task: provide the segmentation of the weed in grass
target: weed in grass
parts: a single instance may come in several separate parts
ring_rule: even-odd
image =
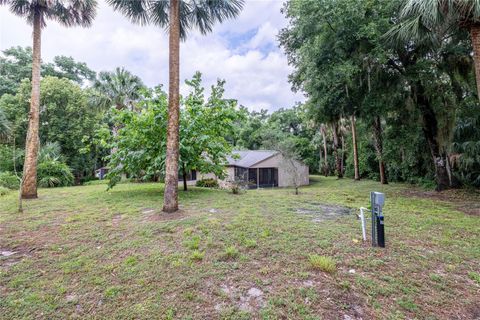
[[[476,272],[472,272],[474,271],[468,273],[469,278],[476,282],[478,284],[480,284],[480,274]]]
[[[260,269],[260,273],[263,275],[267,275],[270,271],[270,268],[268,267],[264,267]]]
[[[261,234],[261,235],[263,238],[267,238],[271,236],[272,234],[271,230],[269,229],[264,229]]]
[[[308,256],[309,262],[311,267],[316,270],[320,270],[329,273],[334,273],[336,270],[336,262],[330,257],[313,254]]]
[[[191,260],[195,261],[199,261],[203,260],[204,256],[205,256],[205,252],[202,252],[198,250],[195,250],[191,253],[190,258]]]
[[[441,276],[437,274],[431,273],[429,276],[432,281],[437,282],[437,283],[442,282],[443,279],[442,276]]]
[[[217,227],[220,226],[220,220],[216,218],[211,218],[208,220],[209,224],[213,227]]]
[[[104,293],[104,297],[108,299],[112,299],[114,298],[120,294],[121,290],[120,288],[115,286],[112,286],[105,289]]]
[[[399,300],[398,301],[398,305],[405,309],[409,311],[414,312],[417,310],[418,310],[418,306],[415,304],[411,298],[403,298]]]
[[[196,296],[194,292],[190,291],[188,291],[184,293],[184,295],[185,299],[189,301],[193,301],[194,300]]]
[[[176,313],[174,308],[170,307],[165,311],[165,312],[162,318],[162,319],[169,320],[173,320],[175,316],[175,312]]]
[[[252,239],[246,239],[244,242],[245,247],[250,248],[255,248],[257,247],[257,243],[256,240]]]
[[[138,262],[137,258],[134,256],[130,256],[128,257],[124,260],[124,264],[127,266],[135,266]]]
[[[187,228],[185,228],[183,232],[185,236],[191,236],[193,234],[194,230],[193,228],[189,227]]]
[[[162,226],[159,228],[160,232],[172,234],[175,233],[176,229],[174,226],[170,225],[167,224],[167,225]]]
[[[189,249],[194,250],[198,250],[200,246],[201,237],[197,235],[194,235],[189,239],[184,242],[185,246]]]
[[[342,281],[338,284],[340,288],[344,291],[349,291],[351,287],[351,286],[350,282],[346,281]]]
[[[224,251],[224,255],[223,255],[225,259],[234,259],[238,257],[239,253],[238,249],[234,246],[227,246]]]

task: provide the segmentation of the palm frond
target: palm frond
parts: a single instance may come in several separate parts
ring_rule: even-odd
[[[46,19],[55,20],[68,27],[77,25],[79,26],[86,27],[90,26],[94,19],[96,14],[97,0],[51,0],[47,1],[33,0],[0,0],[0,5],[8,5],[11,12],[26,19],[28,23],[33,24],[33,19],[35,14],[40,14],[42,28],[46,25]]]
[[[105,109],[114,106],[124,108],[136,100],[140,97],[140,92],[144,85],[140,78],[132,74],[128,71],[122,68],[116,68],[115,72],[100,72],[98,76],[98,80],[94,83],[94,87],[100,94],[97,99],[97,103],[100,107]]]
[[[89,27],[92,23],[96,15],[97,0],[68,0],[67,5],[62,1],[56,1],[54,5],[47,11],[50,16],[49,18],[55,20],[64,25],[68,27],[75,26]]]
[[[144,25],[152,21],[151,15],[153,6],[157,4],[164,3],[168,5],[168,0],[159,1],[145,0],[107,0],[107,3],[111,5],[114,9],[116,11],[120,12],[134,23],[137,23],[141,25]]]
[[[199,30],[202,34],[206,34],[212,31],[215,23],[220,23],[226,20],[238,16],[244,5],[244,0],[184,0],[180,2],[180,35],[181,39],[186,39],[189,30],[194,29]],[[169,25],[169,18],[170,0],[106,0],[117,11],[122,13],[134,23],[145,24],[150,23],[167,29]]]

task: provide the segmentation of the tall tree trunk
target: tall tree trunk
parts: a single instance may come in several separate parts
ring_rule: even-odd
[[[387,178],[385,164],[383,158],[383,146],[382,131],[381,120],[379,116],[374,117],[373,129],[374,145],[379,163],[379,168],[380,180],[381,184],[388,184],[388,180]]]
[[[179,149],[179,79],[180,33],[179,0],[170,0],[169,41],[169,93],[168,116],[167,134],[166,167],[165,186],[163,211],[168,213],[178,211],[178,171]]]
[[[477,93],[478,98],[480,99],[480,24],[474,24],[470,29],[470,34],[472,43],[473,51],[474,64],[476,77]]]
[[[341,155],[339,149],[338,125],[338,123],[334,122],[333,122],[332,125],[333,138],[334,146],[334,153],[336,164],[337,177],[340,178],[338,179],[343,178],[342,162]]]
[[[326,127],[324,126],[323,125],[321,129],[323,141],[324,155],[324,174],[326,178],[329,174],[328,155],[327,143],[326,132]]]
[[[322,149],[323,148],[319,147],[319,162],[318,171],[320,174],[323,170],[322,171],[323,164],[323,160]]]
[[[187,187],[187,173],[185,169],[185,166],[183,166],[182,169],[183,185],[184,192],[185,190],[186,192],[188,188]]]
[[[345,153],[346,148],[345,143],[345,138],[343,134],[343,132],[342,131],[340,135],[341,139],[341,166],[342,178],[343,176],[344,171]]]
[[[351,116],[352,136],[353,151],[354,161],[354,179],[356,180],[360,180],[359,168],[358,151],[357,140],[356,125],[355,116],[353,115]]]
[[[412,89],[422,116],[423,124],[423,131],[429,147],[435,170],[435,176],[437,185],[436,190],[439,191],[452,187],[460,187],[460,182],[449,171],[447,155],[440,145],[438,138],[438,122],[434,111],[429,100],[425,95],[424,87],[420,84],[418,84]]]
[[[37,198],[37,166],[39,146],[39,122],[40,92],[41,48],[41,15],[37,10],[34,14],[33,29],[33,46],[32,69],[32,86],[28,128],[25,147],[25,153],[24,168],[21,186],[21,198],[28,199]]]

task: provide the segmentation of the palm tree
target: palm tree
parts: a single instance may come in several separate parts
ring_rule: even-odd
[[[100,72],[97,79],[94,84],[94,88],[101,94],[100,98],[97,102],[100,107],[105,108],[114,107],[118,110],[122,110],[130,107],[133,112],[133,102],[140,98],[140,91],[144,86],[144,85],[141,79],[123,68],[117,68],[112,72]]]
[[[24,169],[21,190],[21,198],[37,198],[37,162],[39,146],[39,122],[40,88],[41,48],[41,31],[46,25],[46,20],[51,19],[57,21],[67,27],[78,25],[85,27],[90,26],[95,16],[97,3],[96,0],[0,0],[0,5],[7,5],[13,13],[26,19],[28,23],[33,25],[32,86],[28,128],[26,140]]]
[[[117,68],[112,72],[100,72],[98,78],[94,84],[94,88],[99,92],[99,96],[95,96],[95,104],[103,109],[113,107],[117,110],[123,110],[127,108],[134,109],[133,102],[140,98],[140,91],[144,86],[144,85],[141,79],[123,68]],[[119,128],[117,124],[114,124],[112,130],[113,136],[116,137],[118,133]],[[112,153],[116,151],[113,149]]]
[[[419,40],[428,46],[435,45],[444,39],[443,35],[452,33],[459,29],[465,29],[469,31],[472,43],[478,97],[480,100],[480,1],[474,0],[407,0],[401,11],[400,17],[402,21],[396,28],[389,32],[389,36],[397,36],[404,39],[412,39]]]
[[[174,212],[178,210],[178,170],[179,148],[179,71],[180,63],[179,59],[180,49],[180,39],[185,39],[189,29],[197,29],[204,35],[212,31],[215,23],[236,17],[240,12],[243,6],[244,0],[138,0],[134,1],[128,0],[107,0],[116,10],[121,12],[134,22],[142,24],[151,23],[169,29],[169,92],[166,159],[164,202],[163,212]]]

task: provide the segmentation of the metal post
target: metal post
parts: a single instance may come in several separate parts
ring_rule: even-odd
[[[371,225],[372,223],[371,230],[371,238],[372,246],[376,246],[376,237],[375,233],[376,227],[375,228],[376,214],[375,196],[375,192],[371,192],[370,196],[371,204]]]
[[[371,199],[372,221],[372,246],[376,246],[385,247],[384,221],[384,218],[382,210],[383,206],[384,206],[385,196],[383,193],[375,192],[371,192]]]

